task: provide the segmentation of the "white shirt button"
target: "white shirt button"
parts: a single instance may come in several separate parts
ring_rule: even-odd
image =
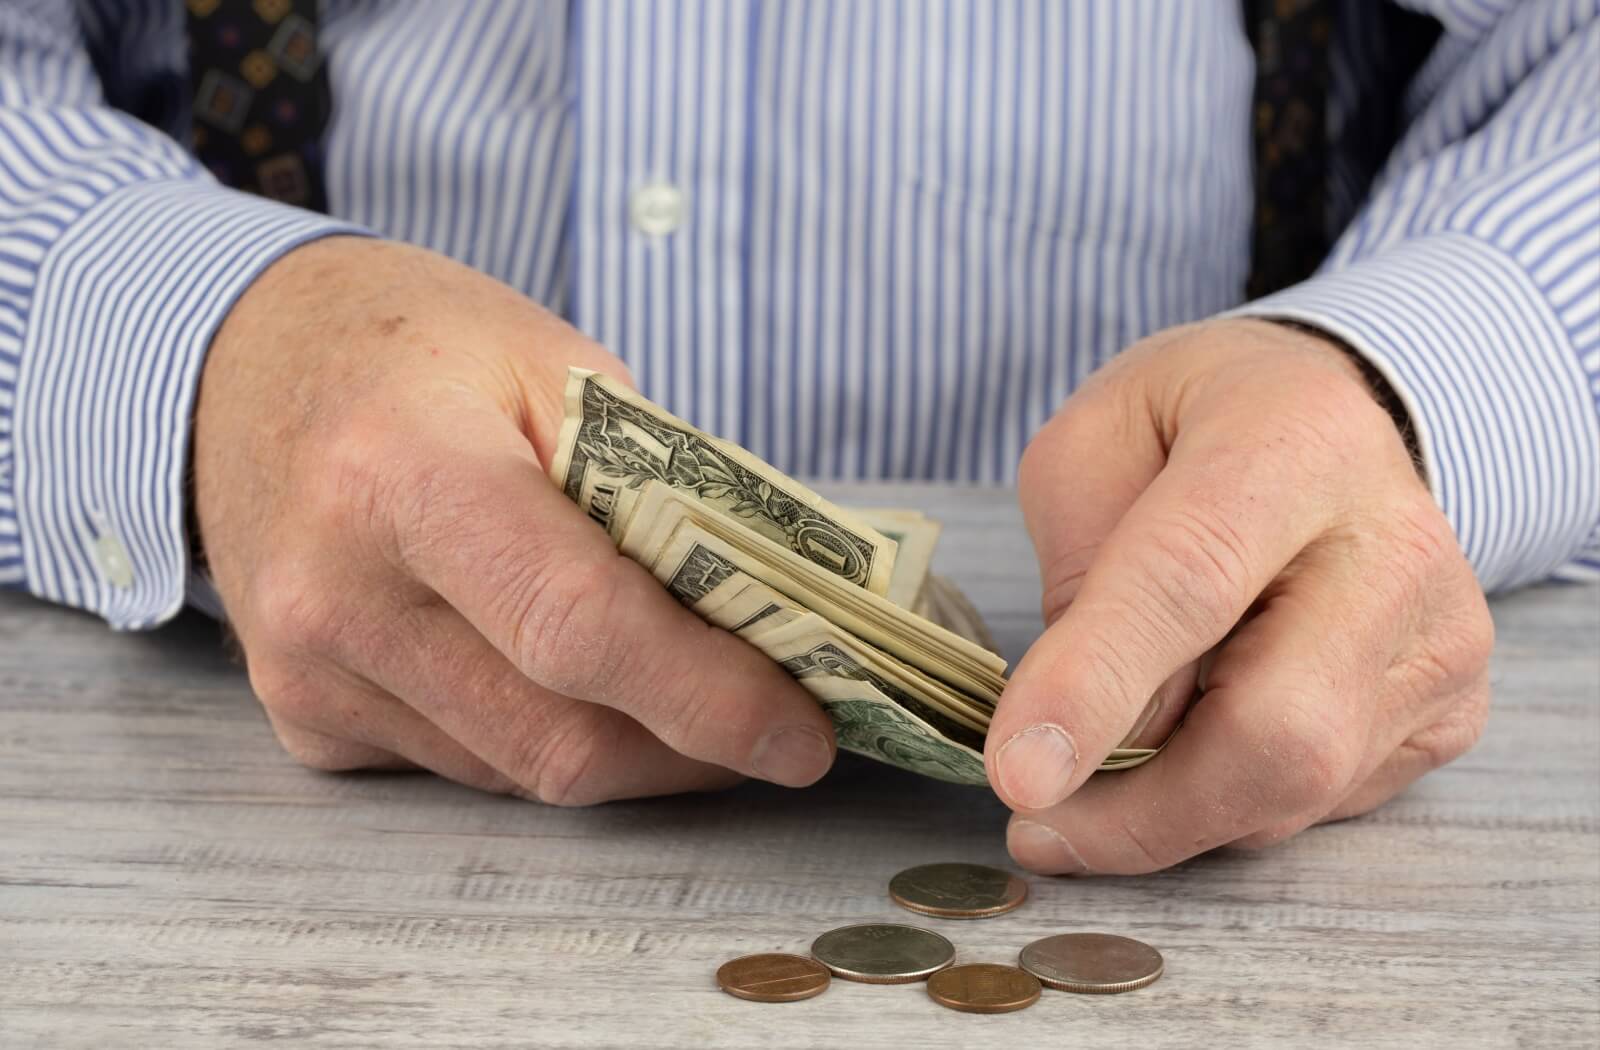
[[[98,568],[108,582],[117,588],[126,589],[133,585],[134,577],[132,562],[125,547],[118,537],[109,532],[101,532],[94,542],[94,557]]]
[[[685,193],[678,186],[665,182],[652,182],[639,187],[632,195],[630,203],[630,215],[632,223],[639,232],[655,237],[668,235],[680,228],[686,217],[687,203]]]

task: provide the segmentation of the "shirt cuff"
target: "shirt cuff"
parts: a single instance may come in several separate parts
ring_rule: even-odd
[[[1428,483],[1486,591],[1546,578],[1582,547],[1600,513],[1600,435],[1590,383],[1563,325],[1538,287],[1514,260],[1488,243],[1464,235],[1445,233],[1414,238],[1342,269],[1328,271],[1226,315],[1293,320],[1319,328],[1343,340],[1377,370],[1393,388],[1409,414]]]
[[[326,235],[366,233],[356,226],[203,182],[177,179],[139,183],[114,190],[85,210],[20,279],[31,286],[15,382],[0,410],[0,536],[12,541],[11,557],[23,583],[38,597],[95,612],[120,629],[146,628],[172,617],[183,605],[190,567],[184,512],[191,417],[205,351],[234,302],[256,276],[285,252]]]

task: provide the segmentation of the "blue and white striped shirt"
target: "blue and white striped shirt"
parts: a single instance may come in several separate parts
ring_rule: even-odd
[[[1251,55],[1236,0],[1061,2],[1054,0],[641,0],[634,2],[324,0],[322,30],[335,106],[325,145],[331,219],[218,188],[176,141],[188,124],[181,0],[0,0],[0,580],[134,628],[162,621],[182,606],[188,564],[183,503],[189,416],[206,346],[236,295],[274,258],[311,238],[354,228],[434,248],[489,273],[564,314],[631,364],[646,394],[796,474],[830,477],[1008,480],[1030,435],[1090,371],[1137,337],[1239,307],[1249,257]],[[1559,573],[1600,575],[1600,0],[1410,0],[1442,22],[1445,33],[1404,97],[1404,134],[1376,180],[1343,185],[1343,235],[1319,275],[1242,311],[1302,320],[1343,337],[1392,382],[1414,419],[1431,485],[1485,586],[1494,589]],[[1335,59],[1330,124],[1364,86],[1363,49],[1348,43]]]

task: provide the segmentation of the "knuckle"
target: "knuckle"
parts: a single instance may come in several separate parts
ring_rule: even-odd
[[[1471,690],[1462,710],[1462,715],[1468,730],[1466,751],[1476,745],[1481,739],[1487,728],[1491,702],[1491,688],[1486,678],[1477,687]]]
[[[523,739],[512,762],[511,777],[538,801],[558,807],[580,807],[604,801],[606,796],[599,790],[597,774],[606,756],[614,752],[614,732],[608,734],[603,721],[589,717],[589,713],[580,707],[553,723]]]
[[[1169,835],[1160,834],[1141,826],[1136,822],[1124,819],[1120,824],[1120,835],[1129,846],[1129,853],[1134,867],[1145,872],[1162,870],[1190,857],[1198,850],[1186,849]]]
[[[1027,494],[1048,483],[1063,453],[1060,447],[1061,436],[1067,425],[1064,421],[1067,414],[1064,410],[1047,422],[1025,447],[1018,463],[1017,485],[1020,492]]]
[[[274,728],[279,719],[287,719],[291,722],[304,722],[306,715],[316,710],[311,691],[306,686],[304,675],[281,671],[271,664],[250,661],[250,687],[270,714],[274,715]]]
[[[299,764],[310,769],[326,772],[345,772],[364,768],[368,765],[366,749],[356,747],[339,741],[298,733],[291,730],[280,730],[277,735],[280,743],[288,754]]]
[[[476,543],[477,523],[494,520],[494,509],[485,507],[485,497],[466,482],[467,473],[459,462],[423,455],[394,457],[392,466],[379,467],[376,475],[354,490],[362,497],[366,520],[378,535],[393,535],[398,559],[414,564],[430,545]],[[381,527],[387,521],[387,534]]]
[[[654,692],[662,699],[660,719],[651,726],[666,744],[681,753],[707,753],[722,750],[720,746],[707,749],[706,742],[720,741],[726,744],[747,736],[746,729],[738,720],[727,717],[729,713],[718,701],[718,695],[714,688],[685,688],[674,676],[657,674],[652,681],[659,683]]]
[[[1464,669],[1471,674],[1481,673],[1488,665],[1496,643],[1496,629],[1486,601],[1480,591],[1474,586],[1459,643]]]
[[[1219,728],[1228,738],[1240,741],[1244,798],[1237,801],[1235,809],[1243,816],[1266,825],[1276,817],[1287,817],[1331,807],[1357,773],[1363,743],[1335,711],[1327,698],[1316,694],[1277,696],[1272,717],[1264,719],[1246,713],[1240,704],[1230,704],[1213,713],[1225,723]]]
[[[1132,448],[1142,431],[1149,431],[1150,418],[1135,411],[1145,402],[1136,390],[1136,381],[1122,374],[1123,359],[1116,359],[1077,388],[1028,443],[1018,464],[1018,488],[1024,488],[1023,477],[1039,482],[1062,474],[1062,467],[1075,463],[1084,456],[1100,456],[1107,447]]]
[[[360,769],[373,764],[374,749],[324,733],[302,728],[301,718],[314,718],[322,706],[320,699],[311,691],[298,684],[285,687],[270,687],[264,692],[258,687],[258,693],[269,714],[269,721],[275,735],[285,752],[301,766],[321,771],[336,772]]]
[[[1473,749],[1481,739],[1486,728],[1489,709],[1489,690],[1486,682],[1468,691],[1467,695],[1439,723],[1405,741],[1403,748],[1419,756],[1426,769],[1436,769],[1455,760]]]
[[[1298,812],[1331,805],[1343,792],[1355,774],[1360,758],[1360,742],[1322,697],[1305,696],[1285,702],[1271,744],[1276,753],[1277,782],[1271,801],[1279,811]]]
[[[611,624],[620,602],[627,601],[614,562],[579,558],[524,570],[518,576],[521,582],[505,589],[503,600],[509,604],[503,615],[512,626],[512,656],[524,674],[555,692],[583,698],[609,695],[619,683],[629,680],[635,673],[634,647],[615,637]]]
[[[1474,587],[1453,603],[1453,612],[1434,617],[1432,627],[1420,641],[1422,653],[1415,662],[1425,664],[1425,680],[1434,692],[1452,693],[1471,687],[1485,677],[1495,643],[1495,627],[1482,593]]]
[[[389,427],[360,412],[350,412],[328,426],[329,431],[318,444],[318,453],[300,474],[300,490],[297,495],[311,525],[344,532],[353,526],[369,525],[380,515],[379,506],[389,493],[388,479],[394,462],[394,440]]]
[[[1449,526],[1430,495],[1424,493],[1403,499],[1386,507],[1383,516],[1389,524],[1380,526],[1378,545],[1404,600],[1409,603],[1417,601],[1464,568],[1464,559]]]
[[[272,718],[275,729],[281,729],[280,722],[303,724],[314,720],[320,713],[321,706],[315,689],[311,687],[304,672],[284,669],[279,665],[253,661],[249,665],[248,674],[252,689]]]
[[[1302,830],[1300,820],[1285,823],[1248,834],[1230,843],[1231,847],[1253,852],[1259,852],[1279,845]]]
[[[263,568],[253,581],[247,616],[254,631],[289,653],[309,653],[329,651],[337,646],[339,637],[347,623],[337,591],[307,565],[297,560],[285,559]]]
[[[1084,457],[1099,455],[1107,445],[1126,447],[1132,444],[1135,432],[1133,415],[1124,408],[1135,399],[1128,398],[1114,376],[1104,371],[1094,376],[1067,399],[1027,444],[1018,465],[1018,488],[1025,492],[1034,486],[1062,476],[1063,470]]]
[[[1404,620],[1412,636],[1407,647],[1395,657],[1385,673],[1387,679],[1415,701],[1425,703],[1442,696],[1452,696],[1472,687],[1485,677],[1495,644],[1495,626],[1484,597],[1474,581],[1408,601]]]

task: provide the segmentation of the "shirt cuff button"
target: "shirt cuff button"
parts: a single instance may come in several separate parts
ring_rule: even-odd
[[[110,532],[103,532],[96,539],[94,545],[94,560],[100,572],[106,581],[117,588],[124,589],[130,588],[134,582],[134,573],[131,560],[125,547],[119,538]]]

